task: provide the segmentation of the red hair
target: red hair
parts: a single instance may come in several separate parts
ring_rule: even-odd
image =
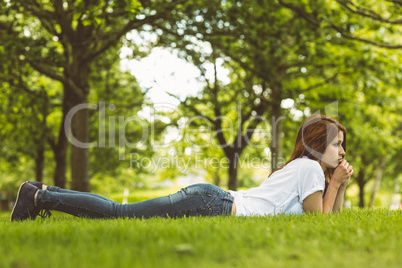
[[[313,160],[321,161],[321,158],[330,142],[337,137],[339,131],[343,131],[343,139],[342,147],[346,153],[346,128],[333,118],[323,115],[312,115],[305,120],[299,130],[292,153],[291,158],[281,167],[277,171],[290,162],[298,158],[305,156]],[[333,173],[334,169],[328,169],[325,175],[329,180]]]

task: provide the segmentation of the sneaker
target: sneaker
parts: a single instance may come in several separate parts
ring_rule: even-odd
[[[39,189],[42,190],[43,183],[42,182],[34,181],[26,181],[30,184],[33,185]]]
[[[17,221],[29,219],[35,219],[39,215],[40,209],[35,206],[34,202],[34,198],[35,194],[38,190],[36,187],[26,182],[21,184],[19,189],[16,201],[11,214],[11,221]]]

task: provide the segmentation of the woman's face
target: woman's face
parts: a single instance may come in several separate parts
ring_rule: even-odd
[[[325,173],[328,167],[329,168],[335,168],[339,165],[343,158],[345,154],[345,152],[342,146],[341,146],[343,142],[344,136],[342,131],[338,131],[338,136],[333,139],[327,147],[321,159],[321,165]]]

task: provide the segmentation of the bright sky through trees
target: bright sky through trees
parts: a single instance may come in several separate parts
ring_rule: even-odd
[[[189,63],[184,60],[179,58],[176,53],[163,48],[154,48],[148,56],[139,60],[133,59],[130,60],[125,57],[131,53],[130,48],[123,48],[120,55],[122,59],[121,63],[123,70],[129,70],[136,78],[143,89],[151,88],[148,93],[148,97],[150,98],[152,103],[167,103],[176,105],[180,104],[176,99],[170,96],[166,92],[176,95],[183,99],[187,96],[191,95],[195,95],[202,89],[205,84],[201,77],[200,72],[193,64]],[[229,83],[228,70],[222,67],[222,60],[218,70],[218,78],[225,83]],[[207,67],[207,75],[208,79],[213,80],[213,65]]]

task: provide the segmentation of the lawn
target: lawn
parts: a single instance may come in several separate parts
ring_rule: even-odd
[[[9,223],[9,213],[0,213],[0,267],[162,267],[351,267],[401,267],[402,259],[402,212],[382,209],[375,210],[346,210],[339,214],[321,215],[258,217],[245,218],[241,217],[198,217],[194,218],[134,220],[127,219],[107,220],[93,220],[76,218],[55,213],[52,218]]]

